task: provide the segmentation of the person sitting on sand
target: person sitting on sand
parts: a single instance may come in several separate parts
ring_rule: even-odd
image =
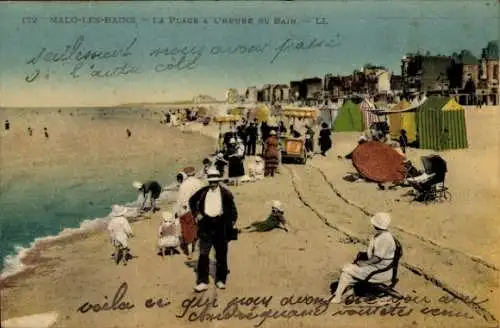
[[[375,232],[373,236],[371,236],[367,251],[366,253],[362,252],[358,254],[353,264],[348,264],[343,267],[342,271],[334,297],[331,302],[334,303],[341,303],[343,294],[347,288],[355,283],[356,281],[366,279],[372,272],[386,268],[392,264],[396,249],[396,243],[393,236],[387,229],[391,221],[390,214],[381,212],[374,215],[370,220]],[[375,275],[370,281],[383,282],[391,280],[392,276],[392,269]]]
[[[162,212],[162,221],[158,230],[158,251],[162,257],[169,255],[179,254],[180,253],[177,248],[180,244],[180,227],[179,220],[174,218],[171,212]]]
[[[127,266],[127,262],[131,256],[129,255],[130,250],[128,247],[128,238],[133,237],[133,233],[130,225],[128,221],[124,216],[126,212],[126,208],[116,206],[113,206],[112,217],[109,222],[107,228],[110,240],[114,248],[113,256],[117,265],[123,260],[123,264]]]
[[[280,202],[275,199],[272,204],[272,209],[271,213],[265,221],[258,221],[254,222],[249,226],[243,228],[241,232],[261,232],[270,231],[274,229],[282,229],[288,232],[286,225],[286,221],[284,217],[284,211]]]
[[[133,187],[143,194],[143,201],[140,209],[144,211],[146,201],[149,195],[151,205],[150,209],[153,213],[157,210],[156,205],[156,201],[159,197],[162,191],[162,187],[158,182],[154,181],[149,181],[143,184],[143,183],[137,181],[133,183]]]
[[[264,163],[261,157],[257,157],[254,164],[249,166],[249,172],[250,178],[254,180],[255,181],[264,179],[265,167]]]

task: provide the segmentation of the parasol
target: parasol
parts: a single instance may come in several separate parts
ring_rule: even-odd
[[[400,154],[390,146],[386,144],[374,141],[370,141],[357,146],[352,155],[352,160],[353,164],[360,174],[367,179],[372,181],[381,183],[386,182],[399,182],[405,179],[405,172],[404,165],[405,157]]]

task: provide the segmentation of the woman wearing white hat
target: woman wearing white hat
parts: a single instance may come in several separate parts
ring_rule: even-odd
[[[366,253],[359,253],[354,263],[345,265],[342,271],[332,303],[340,303],[342,300],[342,296],[346,289],[357,281],[366,279],[372,272],[386,268],[392,264],[396,249],[396,243],[391,233],[387,230],[391,220],[390,214],[381,212],[375,214],[370,220],[371,225],[374,227],[375,231],[374,235],[370,237],[368,248]],[[392,276],[392,269],[375,275],[370,280],[370,282],[386,282],[391,280]]]
[[[180,227],[179,220],[174,218],[173,214],[169,212],[162,212],[162,221],[158,230],[158,249],[162,257],[169,255],[177,254],[181,253],[176,249],[180,244]]]
[[[282,205],[279,201],[275,200],[272,203],[271,213],[265,221],[260,221],[254,222],[249,226],[243,228],[243,232],[261,232],[270,231],[274,229],[282,229],[288,232],[286,225],[286,221],[284,217],[284,211]]]
[[[132,230],[130,225],[128,221],[124,216],[126,213],[126,208],[117,206],[113,206],[112,217],[109,222],[107,227],[108,233],[110,237],[111,242],[114,248],[114,256],[117,266],[123,258],[124,265],[126,265],[129,258],[128,238],[133,236]]]

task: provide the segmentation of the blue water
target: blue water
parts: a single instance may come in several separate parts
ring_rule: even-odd
[[[132,157],[126,164],[109,165],[106,167],[78,165],[78,161],[69,165],[57,167],[50,167],[41,173],[31,172],[27,169],[20,169],[16,176],[6,177],[0,188],[0,254],[1,258],[0,269],[4,268],[5,264],[3,260],[8,255],[15,255],[17,246],[28,247],[36,237],[55,236],[65,228],[77,228],[83,220],[106,217],[110,213],[112,204],[124,204],[137,200],[137,193],[131,186],[133,180],[145,181],[149,179],[155,179],[163,185],[171,184],[179,166],[200,164],[203,153],[199,151],[204,146],[212,145],[212,142],[203,142],[206,138],[199,136],[190,136],[196,141],[202,143],[201,148],[197,148],[198,152],[187,156],[180,162],[173,158],[168,156],[168,149],[163,149],[167,154],[164,161],[150,161],[144,160],[148,155]]]

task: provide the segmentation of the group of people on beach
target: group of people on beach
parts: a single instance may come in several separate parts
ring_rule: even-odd
[[[229,270],[227,266],[227,256],[229,241],[237,239],[239,233],[246,232],[263,232],[278,228],[288,231],[282,205],[279,201],[273,201],[271,213],[266,220],[255,222],[241,229],[235,227],[238,214],[233,194],[223,182],[224,179],[216,165],[217,156],[211,159],[205,160],[203,169],[197,174],[195,167],[187,167],[176,175],[176,186],[164,189],[157,181],[134,182],[133,186],[142,196],[143,200],[139,208],[144,211],[148,210],[154,213],[158,210],[156,202],[162,192],[177,189],[177,198],[171,211],[162,211],[158,233],[157,252],[163,257],[180,253],[179,249],[191,260],[197,244],[199,251],[199,255],[197,263],[197,282],[194,291],[201,292],[208,289],[209,254],[212,246],[215,250],[216,266],[216,287],[224,290]],[[133,234],[129,222],[124,218],[125,210],[113,209],[112,217],[108,224],[108,230],[114,250],[113,257],[117,264],[122,263],[126,265],[131,256],[128,240]],[[148,198],[150,202],[150,208],[145,207]]]
[[[199,251],[196,269],[196,284],[194,288],[196,292],[206,291],[209,287],[209,253],[214,248],[216,265],[215,286],[220,289],[225,289],[228,275],[227,255],[230,242],[238,239],[238,234],[246,232],[262,232],[280,228],[288,233],[288,223],[284,215],[283,205],[277,200],[272,202],[271,211],[266,220],[255,222],[241,229],[236,228],[238,213],[233,194],[223,181],[233,181],[238,185],[237,179],[244,175],[243,161],[246,154],[253,153],[252,145],[247,145],[237,132],[229,136],[227,142],[221,151],[203,160],[203,167],[198,173],[194,167],[187,167],[177,174],[176,179],[177,198],[171,211],[163,211],[158,229],[158,254],[163,257],[181,253],[178,248],[191,260],[197,246]],[[371,283],[391,280],[392,271],[390,267],[397,256],[397,242],[388,229],[391,219],[389,213],[376,213],[369,221],[375,229],[366,252],[359,253],[354,262],[343,268],[332,299],[332,303],[340,303],[346,290],[358,282],[369,278]],[[131,227],[127,220],[123,218],[123,213],[117,212],[109,222],[108,228],[115,251],[114,256],[117,262],[123,259],[125,264],[131,257],[128,246],[128,238],[133,236]],[[256,163],[262,164],[259,168],[261,176],[273,176],[280,163],[277,130],[270,128],[267,134],[262,153],[263,161],[257,156]],[[144,196],[140,209],[145,210],[146,198],[150,199],[150,211],[157,211],[156,201],[162,192],[171,190],[163,189],[157,181],[149,181],[144,183],[134,182],[133,187]],[[331,146],[331,141],[319,142],[325,154]],[[320,139],[329,139],[329,134],[320,132]],[[228,176],[225,176],[225,166],[228,166]],[[306,126],[306,133],[314,135]]]

